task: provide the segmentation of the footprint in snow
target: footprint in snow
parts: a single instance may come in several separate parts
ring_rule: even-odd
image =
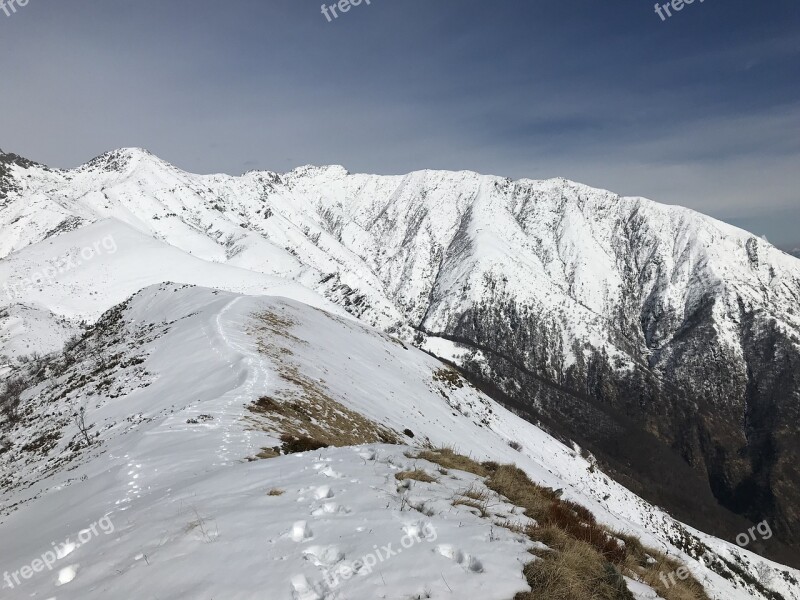
[[[334,502],[325,502],[321,507],[314,509],[310,514],[315,517],[319,517],[324,515],[337,514],[349,514],[352,510]]]
[[[371,461],[375,460],[376,456],[376,452],[373,450],[369,449],[361,451],[357,454],[362,458],[367,461]]]
[[[74,564],[67,567],[63,568],[59,571],[58,576],[56,583],[56,586],[59,586],[67,584],[74,580],[77,574],[79,566],[78,564]]]
[[[142,465],[130,460],[126,465],[129,470],[126,475],[132,478],[127,483],[127,490],[125,498],[116,501],[116,505],[120,505],[129,503],[141,496],[141,489],[137,481],[140,476],[140,472]],[[127,510],[127,507],[118,509],[121,511]],[[128,458],[127,454],[124,458]]]
[[[403,530],[406,537],[417,540],[427,540],[436,537],[434,525],[428,521],[417,521],[412,523],[408,523],[403,526]]]
[[[314,497],[318,500],[333,498],[334,494],[330,487],[330,486],[325,485],[317,488],[314,492]]]
[[[318,567],[330,567],[344,560],[345,556],[336,546],[311,546],[303,550],[304,557]]]
[[[293,597],[296,600],[324,600],[324,596],[318,593],[308,581],[304,575],[296,575],[292,577]]]
[[[341,473],[339,473],[331,468],[330,466],[326,466],[325,468],[320,470],[320,474],[331,478],[340,479],[344,477]]]
[[[313,534],[306,521],[297,521],[293,526],[289,536],[292,540],[298,543],[312,538]]]
[[[471,572],[478,573],[483,572],[483,566],[478,558],[462,551],[454,546],[447,544],[437,545],[435,550],[443,556],[452,560],[461,566],[466,570]]]

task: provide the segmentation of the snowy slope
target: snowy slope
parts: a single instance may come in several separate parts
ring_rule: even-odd
[[[535,480],[589,506],[603,523],[640,536],[646,543],[685,560],[715,599],[762,597],[735,577],[727,580],[688,557],[669,540],[691,535],[790,599],[800,597],[799,573],[773,564],[735,546],[688,529],[610,480],[588,461],[458,379],[442,377],[443,363],[366,326],[289,299],[247,296],[184,285],[164,284],[147,288],[102,318],[67,366],[25,396],[27,413],[12,435],[14,450],[0,454],[5,479],[0,504],[0,566],[14,573],[69,537],[52,567],[2,591],[4,598],[126,598],[134,588],[138,597],[189,598],[363,599],[408,597],[506,599],[527,588],[520,571],[530,556],[526,540],[450,502],[457,492],[482,484],[474,476],[461,473],[405,488],[396,482],[393,474],[416,465],[436,474],[435,466],[409,457],[409,447],[368,444],[253,461],[247,460],[278,443],[276,423],[248,409],[257,399],[270,396],[326,398],[395,433],[408,444],[452,445],[478,458],[517,463]],[[93,444],[87,447],[71,415],[83,408]],[[513,507],[499,503],[493,511],[526,522]],[[347,578],[358,561],[376,564]],[[402,554],[375,554],[389,543]],[[521,443],[520,452],[509,447],[508,441]],[[653,595],[638,585],[640,598]]]
[[[77,331],[75,324],[82,321],[93,322],[110,307],[121,302],[143,287],[165,281],[205,285],[248,294],[273,294],[295,298],[308,304],[347,314],[308,289],[289,280],[244,269],[225,263],[206,261],[151,237],[114,218],[108,218],[24,248],[0,262],[0,279],[3,283],[0,306],[11,306],[9,310],[0,313],[0,326],[3,332],[3,352],[12,357],[36,352],[45,353],[59,350],[66,339]],[[74,325],[60,325],[66,320]]]

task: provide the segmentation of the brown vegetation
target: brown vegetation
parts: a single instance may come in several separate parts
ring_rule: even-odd
[[[418,457],[440,465],[445,468],[466,471],[484,477],[486,487],[524,509],[527,516],[536,522],[523,531],[532,540],[546,545],[548,550],[533,550],[534,558],[525,568],[525,575],[532,591],[518,594],[514,600],[632,600],[631,595],[624,580],[625,575],[649,585],[665,600],[709,600],[702,586],[691,577],[685,580],[673,578],[674,583],[665,586],[663,575],[667,578],[682,565],[656,551],[645,547],[635,538],[615,533],[598,523],[591,512],[578,504],[560,499],[556,492],[536,484],[518,467],[487,462],[480,463],[449,448],[423,450]],[[486,493],[470,489],[453,503],[475,507],[484,516],[488,516]]]
[[[332,398],[322,381],[314,380],[300,372],[299,367],[291,362],[293,354],[288,345],[305,343],[289,332],[294,323],[288,316],[268,311],[254,316],[257,324],[249,332],[257,337],[259,350],[273,360],[284,386],[272,396],[263,396],[250,405],[248,421],[256,428],[275,434],[281,438],[282,445],[271,449],[265,448],[257,457],[268,458],[284,454],[316,450],[330,446],[339,447],[373,443],[400,443],[400,436],[390,429],[374,422]]]
[[[437,479],[423,470],[417,468],[413,470],[400,472],[394,475],[398,481],[410,480],[414,480],[426,483],[432,483],[437,481]]]

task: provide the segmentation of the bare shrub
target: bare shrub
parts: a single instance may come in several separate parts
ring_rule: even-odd
[[[20,376],[13,377],[6,381],[0,394],[0,410],[10,423],[16,423],[19,419],[19,408],[21,401],[21,396],[28,386],[26,379]]]

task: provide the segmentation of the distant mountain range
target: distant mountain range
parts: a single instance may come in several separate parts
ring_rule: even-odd
[[[1,298],[8,306],[0,313],[4,350],[10,360],[30,352],[56,350],[67,336],[143,287],[169,280],[252,293],[303,295],[324,308],[319,296],[361,320],[453,363],[476,385],[525,418],[593,453],[620,482],[690,523],[731,539],[749,522],[770,521],[776,537],[759,550],[796,565],[800,547],[800,437],[800,262],[756,236],[687,209],[617,195],[562,179],[516,181],[468,172],[423,171],[401,176],[351,174],[341,167],[303,167],[287,173],[251,172],[240,177],[187,174],[141,149],[123,149],[103,155],[74,170],[55,170],[6,153],[0,160],[0,277],[22,292]],[[55,276],[54,283],[29,281],[37,266],[65,253],[77,256],[88,246],[80,266]],[[103,239],[112,239],[123,261],[101,261]]]

